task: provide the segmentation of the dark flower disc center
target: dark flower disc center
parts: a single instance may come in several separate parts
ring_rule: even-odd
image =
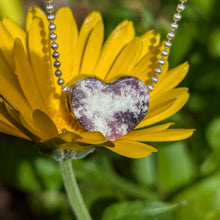
[[[71,89],[71,105],[73,113],[78,121],[89,131],[99,131],[109,140],[115,140],[124,135],[136,127],[140,123],[147,113],[149,106],[149,93],[147,87],[142,81],[135,77],[125,76],[112,83],[105,83],[96,78],[85,78],[77,82]]]

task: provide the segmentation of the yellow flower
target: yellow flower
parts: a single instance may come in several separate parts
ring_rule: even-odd
[[[1,96],[0,105],[0,131],[5,133],[36,142],[44,148],[54,150],[64,149],[79,152],[90,147],[105,147],[119,154],[132,158],[141,158],[149,155],[157,149],[145,143],[153,142],[182,140],[192,135],[193,129],[168,129],[174,123],[167,123],[154,126],[150,126],[171,116],[181,109],[188,100],[189,96],[187,88],[175,88],[186,75],[189,67],[186,63],[168,71],[168,64],[163,66],[163,72],[160,76],[154,91],[150,93],[150,104],[148,114],[134,130],[114,141],[109,141],[99,132],[87,132],[73,117],[67,108],[65,102],[65,95],[61,95],[61,88],[57,85],[52,62],[47,18],[40,8],[33,8],[28,12],[25,31],[10,19],[4,19],[0,24],[0,80],[1,84],[0,91]],[[127,20],[118,25],[103,45],[104,29],[102,18],[98,12],[93,12],[87,16],[79,32],[71,10],[67,8],[61,8],[56,15],[55,23],[57,27],[56,32],[58,36],[59,51],[61,55],[60,59],[62,66],[63,77],[67,83],[80,74],[94,75],[103,80],[108,81],[122,75],[133,76],[137,77],[148,85],[163,46],[159,41],[159,34],[151,30],[139,37],[135,37],[133,23]]]

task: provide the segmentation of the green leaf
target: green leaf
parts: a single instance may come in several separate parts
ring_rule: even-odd
[[[27,158],[20,162],[17,168],[17,184],[22,190],[35,192],[41,189],[49,189],[53,190],[60,189],[63,185],[62,181],[62,177],[60,173],[59,165],[54,159],[54,161],[49,159],[49,158],[36,157],[31,161],[27,159]]]
[[[214,4],[215,0],[192,0],[192,1],[195,5],[197,9],[197,12],[205,17],[208,16],[209,16],[210,12],[211,11]]]
[[[51,159],[47,157],[38,156],[39,150],[32,144],[23,140],[19,139],[14,139],[5,147],[0,147],[0,180],[18,189],[29,192],[35,192],[44,189],[60,189],[62,186],[62,177],[60,173],[59,165],[56,161]],[[5,167],[7,167],[7,172],[5,172]]]
[[[110,10],[107,10],[106,14],[105,15],[105,35],[106,37],[109,36],[113,29],[123,20],[128,19],[133,21],[135,20],[135,16],[133,12],[130,10],[126,8],[116,4],[113,4],[112,7],[109,7]]]
[[[206,175],[208,175],[212,173],[217,170],[217,169],[220,164],[219,157],[219,155],[214,152],[211,153],[207,156],[205,160],[201,166],[201,174],[205,176]]]
[[[33,210],[37,213],[54,213],[61,209],[68,209],[69,207],[68,201],[66,196],[65,194],[58,191],[48,190],[44,191],[42,191],[37,193],[33,193],[30,198],[30,205],[32,209]]]
[[[220,28],[213,30],[210,35],[209,37],[208,46],[209,52],[212,57],[216,58],[220,58]]]
[[[104,213],[102,220],[146,220],[155,219],[155,218],[163,215],[168,214],[175,210],[179,207],[185,204],[186,203],[180,202],[182,203],[171,204],[160,202],[137,201],[136,201],[133,201],[129,202],[123,202],[117,203],[107,208]]]
[[[220,218],[220,190],[219,192],[220,186],[220,173],[217,173],[217,174],[203,180],[194,185],[187,189],[177,196],[176,197],[174,201],[176,202],[184,200],[188,201],[187,205],[178,210],[176,214],[175,219],[182,220],[190,219],[197,220],[219,220]]]
[[[145,158],[134,160],[133,161],[133,171],[134,175],[139,183],[146,185],[151,186],[155,185],[156,181],[156,173],[155,168],[156,170],[155,163],[155,158],[153,154]]]
[[[60,171],[59,163],[54,160],[52,160],[48,158],[38,157],[34,162],[35,168],[41,180],[44,187],[44,188],[49,189],[54,189],[52,190],[59,189],[63,186],[62,177]]]
[[[158,153],[158,182],[159,188],[163,191],[170,191],[175,190],[187,183],[190,182],[193,176],[194,172],[194,166],[186,150],[184,142],[179,142],[171,144],[169,146],[165,147],[161,147]]]
[[[203,110],[206,106],[206,104],[205,100],[203,96],[197,93],[193,93],[191,96],[189,101],[187,105],[190,110],[194,112],[198,112]]]
[[[195,87],[198,92],[204,92],[211,91],[209,90],[215,88],[219,89],[220,82],[219,75],[218,65],[214,65],[211,63],[207,64],[209,65],[201,65],[200,63],[201,67],[197,70],[200,72],[205,71],[203,72],[207,72],[210,74],[204,74],[197,78],[194,84]],[[205,104],[208,106],[207,101],[211,101],[215,99],[215,96],[205,95],[205,96],[202,94],[204,98],[207,98],[208,96],[208,99]],[[219,103],[215,103],[215,105],[217,104]],[[204,59],[203,62],[205,61]],[[217,94],[216,95],[217,97]]]
[[[195,31],[195,26],[191,23],[182,23],[181,26],[180,30],[177,31],[176,37],[173,42],[173,45],[170,52],[169,59],[171,67],[174,66],[178,65],[181,61],[182,62],[184,57],[188,52],[191,47],[193,42],[193,38]]]
[[[41,185],[39,183],[37,178],[36,177],[34,170],[33,170],[31,165],[30,165],[29,161],[23,160],[25,161],[20,162],[17,172],[17,187],[18,185],[20,189],[31,192],[38,191],[41,189]]]
[[[211,121],[207,128],[206,135],[206,137],[210,146],[211,146],[214,151],[219,153],[220,155],[220,117],[217,117],[219,118],[215,118],[212,122]]]
[[[15,138],[11,138],[13,139],[9,142],[7,146],[3,147],[2,145],[0,148],[0,177],[1,181],[14,187],[26,191],[31,191],[40,190],[41,186],[38,180],[35,170],[33,168],[33,163],[35,160],[38,151],[37,151],[35,146],[23,140]]]
[[[144,10],[143,8],[142,17],[142,21],[144,25],[146,28],[146,29],[150,29],[148,28],[151,27],[154,21],[154,16],[152,12],[152,11],[147,8],[145,8]]]
[[[80,180],[80,187],[87,206],[91,206],[93,202],[101,198],[107,197],[114,198],[118,200],[127,196],[130,198],[138,199],[142,199],[147,200],[145,199],[155,200],[158,198],[156,194],[147,187],[139,185],[134,182],[120,176],[116,174],[108,160],[105,158],[100,158],[98,154],[97,157],[93,157],[92,159],[78,160],[73,161],[74,166],[77,179]]]

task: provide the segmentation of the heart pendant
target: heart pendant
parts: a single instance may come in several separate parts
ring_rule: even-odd
[[[135,77],[125,76],[112,83],[105,83],[98,79],[89,77],[78,81],[71,89],[71,94],[70,103],[73,113],[76,118],[85,129],[89,131],[99,131],[109,140],[115,140],[124,135],[136,127],[140,123],[147,113],[149,106],[149,93],[147,87],[142,81]]]

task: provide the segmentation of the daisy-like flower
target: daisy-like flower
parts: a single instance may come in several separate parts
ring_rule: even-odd
[[[28,12],[25,31],[10,19],[4,19],[0,24],[0,79],[1,83],[0,92],[0,132],[26,139],[37,143],[45,150],[72,150],[77,152],[96,147],[105,147],[121,155],[132,158],[145,157],[158,150],[147,143],[154,142],[175,141],[187,138],[193,134],[193,129],[169,129],[173,122],[152,126],[152,125],[162,121],[173,115],[183,107],[189,98],[188,88],[175,88],[186,76],[189,66],[187,62],[168,71],[167,61],[162,69],[162,73],[159,77],[159,81],[155,86],[154,91],[150,92],[150,103],[148,112],[142,121],[138,124],[136,128],[125,135],[113,141],[107,140],[101,132],[95,131],[86,131],[73,116],[66,104],[65,95],[61,93],[61,88],[57,84],[57,79],[54,75],[54,68],[52,64],[51,52],[48,28],[49,23],[46,16],[40,8],[33,8]],[[58,37],[57,41],[59,45],[60,59],[62,66],[63,77],[67,83],[81,77],[79,75],[94,76],[104,81],[108,82],[121,76],[133,76],[138,78],[148,86],[164,44],[160,42],[160,35],[153,30],[151,30],[136,38],[132,22],[126,20],[119,24],[103,44],[104,34],[104,28],[102,18],[98,12],[93,12],[87,16],[79,32],[70,8],[62,8],[57,12],[55,22],[57,26],[56,33]]]

